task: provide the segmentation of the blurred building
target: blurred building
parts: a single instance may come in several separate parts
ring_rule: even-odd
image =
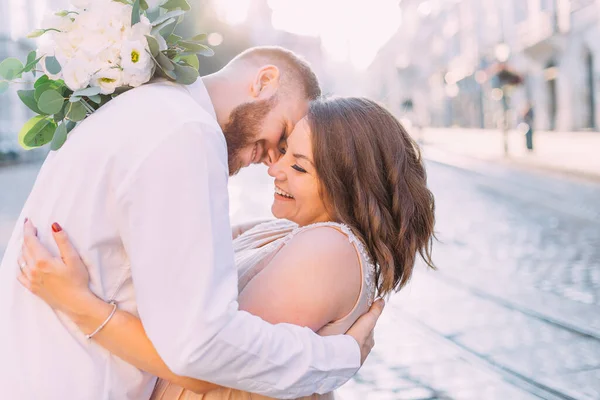
[[[403,0],[400,4],[403,12],[402,24],[398,32],[381,50],[369,70],[372,81],[370,95],[380,99],[399,115],[408,113],[421,124],[430,124],[435,126],[496,127],[502,112],[501,99],[493,92],[494,83],[490,75],[494,66],[506,60],[506,65],[524,78],[524,84],[511,91],[509,99],[510,116],[514,124],[528,101],[534,106],[536,128],[566,131],[589,129],[597,129],[600,124],[600,40],[600,0]]]
[[[0,0],[0,60],[10,57],[16,57],[24,62],[28,52],[34,49],[35,43],[31,40],[25,38],[27,34],[36,27],[41,17],[41,13],[53,2],[42,0]],[[19,100],[16,90],[28,88],[25,84],[11,85],[8,91],[0,96],[0,162],[14,159],[22,154],[17,141],[17,134],[23,124],[32,114]],[[36,157],[35,153],[31,155]]]

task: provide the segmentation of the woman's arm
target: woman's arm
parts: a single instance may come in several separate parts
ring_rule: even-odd
[[[239,296],[240,308],[260,317],[266,321],[274,324],[287,323],[308,327],[316,332],[325,325],[346,315],[352,310],[360,293],[362,278],[359,260],[354,247],[345,235],[333,228],[327,227],[320,227],[301,232],[282,248],[262,271],[248,283]]]
[[[299,234],[280,251],[267,266],[248,284],[239,297],[240,308],[260,317],[271,323],[290,323],[311,328],[316,331],[326,324],[347,314],[352,308],[359,294],[361,285],[360,265],[354,249],[343,234],[331,228],[316,228]],[[32,276],[25,273],[18,278],[21,283],[54,308],[66,313],[85,334],[92,332],[103,323],[112,311],[112,306],[95,296],[88,288],[87,270],[64,231],[54,232],[54,237],[63,259],[54,258],[37,239],[33,226],[28,222],[25,231],[23,252],[28,265],[36,265],[36,275]],[[138,368],[198,393],[203,393],[220,387],[211,383],[176,375],[165,364],[144,331],[140,319],[119,309],[109,322],[92,339],[115,355]]]
[[[111,313],[113,307],[97,297],[89,290],[89,278],[86,267],[64,231],[52,232],[62,259],[53,257],[41,243],[36,235],[36,229],[30,222],[26,222],[24,232],[24,244],[19,265],[26,261],[26,265],[18,279],[23,285],[55,309],[63,312],[76,323],[83,333],[89,334],[101,325]],[[176,375],[166,366],[146,334],[140,319],[124,311],[118,310],[109,322],[92,339],[115,355],[140,369],[184,387],[197,393],[202,393],[220,387],[211,383]]]
[[[245,232],[262,223],[270,221],[270,220],[266,219],[268,220],[262,220],[247,222],[239,224],[232,226],[232,239],[236,239],[237,237],[241,235]]]
[[[211,383],[191,378],[179,376],[170,371],[159,355],[146,334],[140,319],[127,312],[118,310],[105,327],[94,336],[93,340],[115,355],[140,369],[197,393],[205,393],[220,386]],[[67,314],[78,326],[85,333],[91,333],[104,322],[111,312],[113,307],[95,296],[89,291],[78,307]]]

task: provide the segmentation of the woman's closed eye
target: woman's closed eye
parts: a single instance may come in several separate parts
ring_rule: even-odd
[[[297,171],[301,173],[307,173],[307,171],[301,167],[296,164],[295,164],[291,166],[293,167],[292,168]]]

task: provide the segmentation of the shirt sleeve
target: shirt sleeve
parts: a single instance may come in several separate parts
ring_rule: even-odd
[[[222,136],[215,128],[200,122],[188,122],[170,134],[140,162],[126,183],[123,192],[117,196],[121,236],[130,260],[139,314],[148,336],[167,365],[175,373],[213,382],[225,386],[278,398],[292,398],[335,390],[354,375],[360,365],[360,353],[358,345],[352,337],[345,335],[321,337],[307,328],[286,324],[272,325],[238,308],[237,270],[234,264],[229,218],[227,185],[228,175],[226,146]]]

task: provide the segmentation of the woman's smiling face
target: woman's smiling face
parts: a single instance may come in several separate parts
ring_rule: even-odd
[[[297,123],[294,129],[280,148],[282,154],[279,160],[268,168],[268,172],[275,180],[275,191],[272,212],[276,218],[285,218],[302,226],[318,222],[332,221],[319,191],[320,183],[314,164],[311,135],[306,117]]]

